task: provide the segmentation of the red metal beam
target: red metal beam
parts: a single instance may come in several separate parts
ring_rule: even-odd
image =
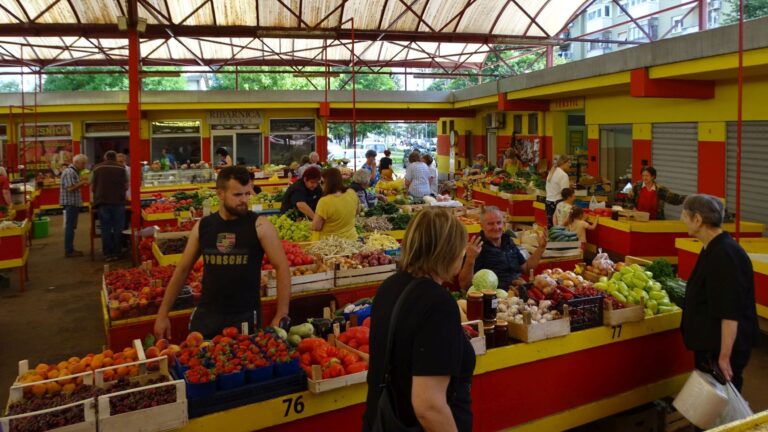
[[[67,0],[67,2],[74,15],[76,20],[78,24],[82,24],[82,21],[73,3],[72,4],[72,0]]]
[[[424,5],[424,6],[420,15],[419,16],[419,22],[418,22],[414,31],[419,31],[419,27],[420,28],[423,22],[426,26],[426,22],[424,19],[424,15],[428,6],[430,0],[425,0]],[[428,26],[428,28],[432,29],[431,25]]]
[[[712,99],[715,95],[715,85],[714,81],[676,79],[650,79],[647,68],[641,68],[630,71],[630,95],[634,97],[700,99]]]
[[[638,22],[621,3],[617,0],[612,0],[632,22],[648,39],[648,40],[652,42],[654,40],[651,34],[641,25]]]
[[[631,20],[625,20],[625,21],[608,26],[594,31],[579,35],[576,41],[571,38],[562,38],[563,41],[592,42],[596,41],[587,39],[588,36],[628,24],[632,22]],[[693,4],[700,0],[691,0],[684,3],[655,11],[639,17],[634,17],[635,20],[640,20],[658,15]],[[633,43],[630,41],[620,42],[623,43]]]
[[[28,23],[32,22],[33,21],[30,16],[23,4],[21,0],[16,0],[17,5],[22,12],[26,18]]]
[[[18,21],[19,23],[26,24],[26,21],[25,21],[19,17],[10,10],[7,7],[0,3],[0,9],[1,9]]]
[[[508,100],[506,97],[506,93],[498,93],[498,100],[497,109],[500,111],[521,111],[544,112],[549,111],[549,100],[540,100],[522,99]]]

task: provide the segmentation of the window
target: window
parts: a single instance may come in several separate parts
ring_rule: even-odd
[[[628,35],[627,31],[623,31],[618,33],[617,38],[619,40],[626,41],[628,36]]]
[[[709,10],[708,13],[708,26],[711,27],[718,27],[720,24],[720,15],[718,10]]]
[[[671,18],[671,32],[674,33],[678,33],[682,31],[683,31],[684,22],[683,21],[683,17],[684,16],[680,15]]]
[[[521,134],[522,132],[523,119],[523,115],[517,114],[513,116],[513,133],[517,134]]]
[[[198,163],[201,159],[201,122],[198,120],[164,120],[152,122],[151,127],[152,136],[151,139],[151,153],[152,161],[163,159],[163,150],[179,165],[187,163]]]
[[[534,135],[538,134],[538,114],[536,113],[530,113],[532,114],[528,114],[528,135]]]
[[[303,155],[306,155],[315,150],[315,118],[294,118],[289,119],[270,119],[269,162],[273,164],[280,164],[289,165],[291,162],[300,160]]]
[[[605,5],[604,10],[604,16],[606,17],[610,17],[611,15],[610,11],[611,7],[610,5]]]

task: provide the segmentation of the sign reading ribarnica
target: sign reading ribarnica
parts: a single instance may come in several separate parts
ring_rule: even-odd
[[[251,110],[221,110],[217,111],[212,111],[208,112],[208,123],[212,125],[222,124],[223,125],[260,125],[262,122],[262,117],[259,111]]]

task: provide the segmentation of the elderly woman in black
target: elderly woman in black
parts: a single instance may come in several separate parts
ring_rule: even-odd
[[[742,373],[748,362],[752,348],[758,341],[759,333],[756,310],[753,270],[750,258],[738,243],[721,228],[724,214],[723,204],[718,198],[708,195],[699,194],[690,196],[684,201],[681,219],[686,224],[689,234],[702,242],[703,248],[687,284],[681,328],[686,347],[694,352],[696,368],[709,372],[717,366],[726,378],[740,391],[743,383]]]

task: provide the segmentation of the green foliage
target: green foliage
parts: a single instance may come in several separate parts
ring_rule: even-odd
[[[93,71],[116,72],[107,74],[91,74],[87,73],[79,74],[48,74],[44,75],[43,91],[103,91],[128,90],[128,76],[122,69],[112,68],[82,67],[61,67],[45,69],[50,72],[65,71]],[[144,90],[158,91],[181,90],[186,90],[186,79],[182,76],[177,77],[158,77],[146,78],[142,80]],[[145,71],[172,71],[181,69],[172,67],[148,67]]]
[[[753,19],[765,16],[768,16],[768,0],[745,0],[744,5],[744,19],[746,20]],[[737,23],[739,19],[739,0],[728,0],[727,3],[728,7],[727,11],[723,14],[723,24],[730,24]]]
[[[0,82],[0,93],[11,93],[20,92],[21,90],[19,83],[15,81],[3,81],[5,82]]]

